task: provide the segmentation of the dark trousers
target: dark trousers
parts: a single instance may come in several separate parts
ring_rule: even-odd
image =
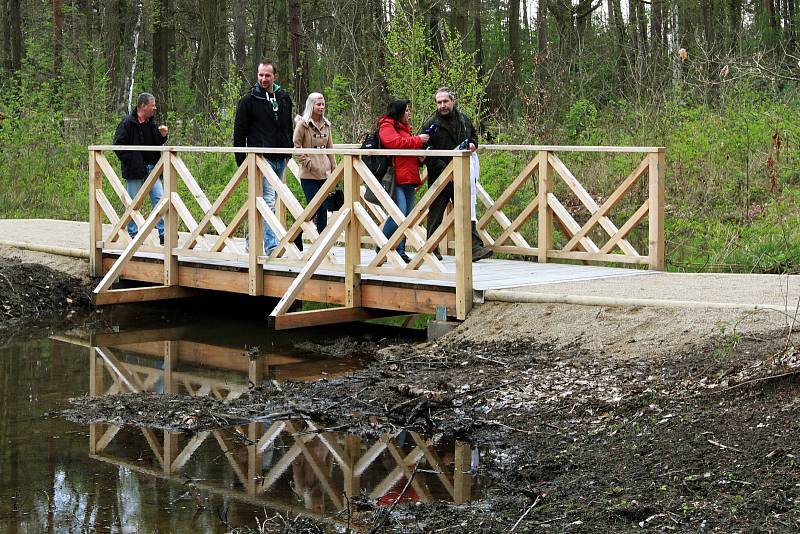
[[[321,187],[325,182],[324,180],[306,179],[301,179],[301,183],[307,203],[310,203],[311,201],[321,188]],[[321,234],[327,225],[327,214],[328,208],[326,199],[316,213],[314,217],[316,224],[317,231]]]
[[[454,184],[450,181],[431,204],[426,221],[426,228],[428,238],[438,229],[442,222],[444,215],[449,203],[454,200]],[[471,231],[472,245],[473,249],[484,246],[482,240],[477,232],[476,226],[473,222],[471,225]],[[429,179],[429,186],[435,182]]]

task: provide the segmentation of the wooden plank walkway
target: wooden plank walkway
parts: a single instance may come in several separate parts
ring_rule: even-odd
[[[608,278],[654,274],[654,272],[638,269],[569,264],[539,263],[534,261],[490,258],[473,263],[473,289],[480,291],[603,279]],[[451,280],[410,280],[404,277],[382,275],[364,274],[361,281],[387,282],[418,287],[429,286],[444,288],[455,288],[456,284]],[[246,271],[248,267],[247,261],[201,259],[178,255],[179,264],[193,263],[209,269],[230,269]],[[338,246],[330,249],[337,263],[341,265],[342,269],[319,268],[315,273],[315,277],[327,277],[345,279],[343,270],[345,251],[344,247]],[[264,273],[276,273],[297,274],[302,268],[264,262]],[[456,260],[454,256],[444,255],[442,262],[446,273],[456,274]],[[163,261],[163,254],[155,252],[137,252],[135,258]],[[377,254],[372,248],[361,248],[361,263],[369,263]],[[431,266],[423,265],[419,270],[423,272],[432,272]],[[118,255],[119,251],[107,250],[103,253],[112,256]]]

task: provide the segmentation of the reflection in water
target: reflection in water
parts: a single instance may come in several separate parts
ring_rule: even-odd
[[[407,501],[464,503],[473,496],[473,475],[478,455],[465,442],[441,442],[404,430],[368,442],[355,435],[328,431],[308,419],[298,420],[261,421],[188,435],[153,428],[127,429],[111,424],[90,424],[89,453],[95,459],[125,467],[122,471],[168,479],[190,487],[277,509],[344,522],[332,516],[347,507],[350,498],[363,494],[382,506]],[[339,360],[311,361],[285,354],[267,354],[248,359],[238,350],[183,340],[147,340],[136,342],[127,334],[103,336],[103,345],[89,345],[89,394],[95,396],[147,391],[213,396],[221,400],[235,399],[247,392],[249,387],[272,378],[303,380],[316,379],[324,368],[328,375],[350,373],[359,363]],[[120,512],[138,509],[139,487],[120,485],[127,505],[120,502]],[[153,337],[151,332],[139,337]]]
[[[122,331],[114,334],[83,334],[78,338],[22,332],[26,340],[0,345],[0,532],[229,532],[219,520],[221,513],[231,525],[257,527],[255,518],[264,518],[267,503],[281,510],[309,507],[309,514],[331,514],[346,498],[362,490],[383,504],[400,494],[408,481],[405,475],[419,463],[415,477],[435,499],[450,499],[451,494],[410,434],[390,436],[377,443],[366,443],[353,436],[313,431],[305,421],[271,422],[262,422],[195,435],[165,433],[160,430],[92,425],[90,430],[47,414],[64,408],[66,399],[88,394],[106,395],[137,391],[173,392],[232,400],[247,391],[251,380],[312,380],[324,373],[341,376],[358,368],[361,362],[342,358],[320,359],[294,347],[297,336],[312,342],[314,334],[323,338],[346,335],[341,326],[335,331],[318,330],[282,336],[247,323],[220,320],[200,323],[193,315],[187,327],[174,325],[157,331],[153,324],[165,321],[163,311],[122,320],[124,308],[101,314],[122,325]],[[441,458],[448,481],[459,479],[453,466],[458,463],[455,443],[431,443],[430,448]],[[241,355],[251,347],[260,346],[260,357],[253,360]],[[410,484],[403,498],[419,498],[423,494]],[[124,324],[138,324],[139,330],[126,332]],[[95,454],[87,455],[87,444],[94,448]]]

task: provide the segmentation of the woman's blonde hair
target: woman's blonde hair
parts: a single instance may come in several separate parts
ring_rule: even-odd
[[[325,98],[321,93],[317,92],[313,92],[308,95],[306,100],[305,107],[302,115],[298,115],[295,119],[295,121],[300,120],[304,122],[308,122],[311,118],[313,107],[317,100]],[[326,117],[323,114],[323,119],[325,123],[330,124]]]

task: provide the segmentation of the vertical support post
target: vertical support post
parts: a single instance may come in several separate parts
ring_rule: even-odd
[[[89,369],[90,373],[89,386],[89,397],[98,397],[103,391],[103,364],[96,355],[94,347],[89,347]],[[89,454],[97,454],[97,442],[100,436],[102,436],[104,431],[104,425],[101,423],[95,423],[89,425]]]
[[[178,260],[177,256],[173,254],[173,249],[178,248],[178,234],[179,218],[178,213],[172,202],[172,195],[177,193],[177,173],[174,172],[173,162],[173,158],[178,157],[172,150],[165,153],[166,159],[164,163],[162,176],[164,188],[164,193],[168,203],[167,209],[164,215],[165,228],[163,252],[164,256],[164,285],[171,286],[178,284]]]
[[[361,477],[354,474],[355,467],[361,456],[361,449],[362,441],[359,436],[348,433],[345,438],[345,459],[347,463],[347,468],[343,470],[343,492],[349,498],[359,495],[361,491]]]
[[[360,199],[360,177],[353,169],[354,155],[344,155],[344,203],[350,210],[351,217],[345,229],[345,307],[353,308],[361,306],[361,275],[355,271],[361,262],[361,245],[360,240],[361,226],[355,214],[354,203]]]
[[[248,294],[258,296],[263,295],[263,267],[257,260],[263,248],[263,219],[257,208],[256,200],[262,193],[262,178],[257,171],[256,154],[248,153],[246,158],[248,171],[248,225],[249,229],[248,240],[248,269],[249,281]]]
[[[97,247],[97,241],[102,239],[102,217],[100,208],[97,202],[96,194],[96,190],[102,187],[102,173],[97,163],[97,159],[98,151],[93,150],[89,152],[89,216],[90,220],[89,233],[89,251],[90,259],[89,264],[90,276],[95,277],[103,276],[102,263],[102,247]]]
[[[665,171],[665,148],[659,148],[657,152],[648,154],[649,162],[649,219],[648,224],[649,236],[648,243],[649,269],[661,271],[665,269],[664,209]]]
[[[539,160],[538,169],[538,175],[539,179],[538,188],[539,206],[538,213],[538,263],[547,263],[547,252],[552,249],[553,243],[553,213],[548,201],[549,194],[551,194],[553,189],[551,167],[549,163],[549,151],[541,151],[538,155]]]
[[[473,297],[472,254],[470,203],[471,196],[470,183],[470,154],[467,150],[452,159],[454,166],[454,197],[456,277],[456,317],[460,320],[464,320],[472,307]]]
[[[469,501],[471,497],[471,484],[472,480],[471,473],[471,449],[469,444],[465,442],[455,441],[453,484],[454,490],[453,499],[455,504],[462,504]]]
[[[163,381],[164,393],[169,394],[177,393],[177,382],[174,376],[174,372],[177,367],[179,342],[174,340],[164,341],[164,368]],[[174,461],[178,454],[179,448],[179,433],[164,430],[163,457],[163,469],[165,474],[173,474],[172,466]]]
[[[247,436],[250,443],[247,448],[248,457],[247,464],[247,484],[246,491],[249,496],[256,496],[260,485],[260,480],[262,477],[262,453],[258,452],[258,442],[264,432],[263,427],[263,423],[257,422],[248,424]]]
[[[259,386],[263,380],[266,374],[266,355],[261,355],[254,359],[250,359],[248,366],[248,378],[253,387]]]

